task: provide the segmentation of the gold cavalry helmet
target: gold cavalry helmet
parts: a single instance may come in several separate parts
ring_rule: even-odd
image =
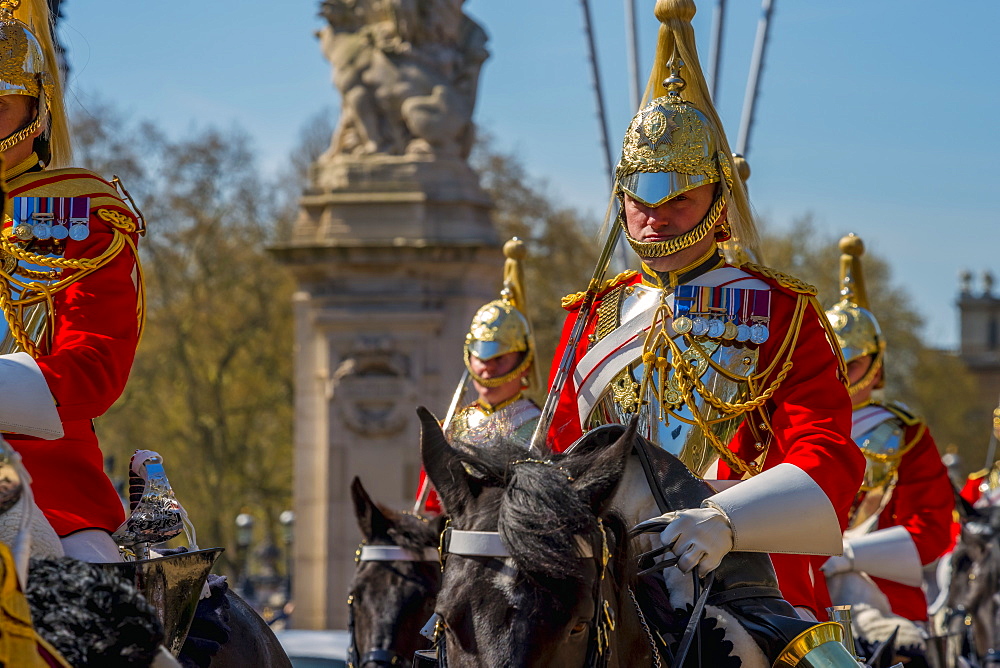
[[[61,164],[69,160],[69,143],[68,130],[62,100],[62,94],[47,2],[43,0],[1,0],[0,5],[0,95],[24,95],[37,99],[37,105],[33,119],[6,137],[0,138],[0,152],[5,151],[36,132],[41,127],[45,127],[50,155],[40,156],[46,162]]]
[[[655,14],[661,22],[655,64],[648,83],[645,99],[655,98],[640,109],[633,118],[625,134],[620,161],[616,168],[616,195],[628,196],[649,207],[655,207],[694,188],[715,183],[719,184],[713,205],[699,224],[687,233],[663,242],[640,242],[629,236],[623,215],[619,220],[633,249],[642,257],[663,257],[692,246],[713,232],[718,242],[731,240],[751,258],[759,257],[758,239],[743,181],[738,176],[735,162],[711,99],[699,62],[691,22],[696,10],[692,0],[657,0]]]
[[[522,241],[515,236],[503,246],[506,259],[504,270],[504,285],[499,299],[488,302],[476,312],[465,340],[464,350],[465,364],[472,378],[482,385],[488,387],[498,387],[522,375],[532,365],[535,347],[530,322],[525,312],[526,308],[523,289],[523,271],[520,264],[526,252]],[[482,360],[489,360],[511,352],[525,352],[522,361],[509,373],[503,376],[489,379],[478,376],[471,367],[470,357],[474,356]]]
[[[878,321],[870,311],[861,266],[860,258],[864,251],[864,244],[859,237],[851,234],[840,239],[839,246],[842,253],[840,263],[841,300],[826,312],[846,363],[868,356],[873,356],[873,363],[864,377],[849,387],[852,395],[870,385],[884,361],[885,342]]]

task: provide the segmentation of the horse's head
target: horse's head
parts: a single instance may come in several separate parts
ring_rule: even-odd
[[[437,609],[443,621],[446,665],[477,666],[582,666],[595,646],[610,582],[622,583],[627,543],[623,522],[609,511],[611,499],[623,473],[634,429],[600,449],[580,449],[572,454],[533,460],[521,446],[502,444],[481,450],[453,448],[446,440],[434,417],[421,409],[423,464],[451,518],[448,552]],[[619,600],[609,600],[611,608],[618,608]]]
[[[415,650],[426,648],[427,642],[418,634],[425,621],[431,616],[440,584],[440,568],[436,556],[436,548],[443,523],[441,519],[428,520],[406,513],[397,513],[379,506],[373,502],[358,478],[354,478],[351,489],[357,519],[364,541],[358,553],[358,566],[351,585],[349,601],[352,625],[352,650],[357,652],[354,661],[357,668],[373,668],[377,666],[408,666]]]

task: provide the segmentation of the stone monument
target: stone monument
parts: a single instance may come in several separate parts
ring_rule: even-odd
[[[319,11],[327,24],[319,33],[321,48],[333,67],[333,83],[342,96],[342,112],[329,149],[314,164],[293,231],[273,252],[295,273],[295,477],[294,620],[297,628],[346,628],[346,593],[354,568],[354,551],[360,539],[348,490],[356,474],[377,501],[398,509],[412,507],[419,469],[419,427],[414,408],[422,404],[442,416],[462,371],[461,344],[474,311],[498,293],[502,262],[499,241],[490,219],[491,204],[467,162],[473,139],[472,117],[480,68],[487,56],[485,31],[462,12],[463,0],[324,0]]]

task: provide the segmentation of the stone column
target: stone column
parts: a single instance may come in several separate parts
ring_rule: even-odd
[[[295,625],[300,628],[346,628],[346,590],[354,569],[354,552],[360,540],[349,492],[351,479],[358,475],[375,500],[398,510],[412,507],[419,470],[419,426],[414,409],[421,404],[442,417],[462,371],[461,345],[475,309],[498,295],[503,257],[489,216],[490,204],[464,161],[391,156],[361,158],[341,158],[317,167],[290,239],[273,251],[292,269],[299,285],[295,298],[295,552]]]
[[[320,13],[328,23],[317,35],[342,100],[340,119],[328,151],[315,163],[291,237],[272,250],[293,272],[299,285],[295,298],[295,467],[294,624],[300,628],[347,628],[346,597],[359,537],[349,493],[351,479],[358,475],[375,501],[396,509],[412,508],[419,469],[419,424],[414,411],[419,404],[442,416],[462,372],[462,340],[476,308],[499,295],[503,254],[489,217],[491,206],[467,162],[474,135],[472,117],[481,65],[487,57],[485,32],[462,12],[462,0],[415,0],[389,8],[382,3],[321,0]]]

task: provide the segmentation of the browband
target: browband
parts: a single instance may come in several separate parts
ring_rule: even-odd
[[[503,558],[511,556],[507,548],[502,542],[498,532],[480,531],[464,531],[447,528],[444,544],[446,553],[464,556],[474,556]],[[582,536],[578,535],[574,537],[577,544],[578,556],[582,558],[590,558],[594,556],[592,545]]]
[[[420,552],[394,545],[363,545],[360,549],[357,561],[438,561],[438,552],[436,548],[426,547]]]

